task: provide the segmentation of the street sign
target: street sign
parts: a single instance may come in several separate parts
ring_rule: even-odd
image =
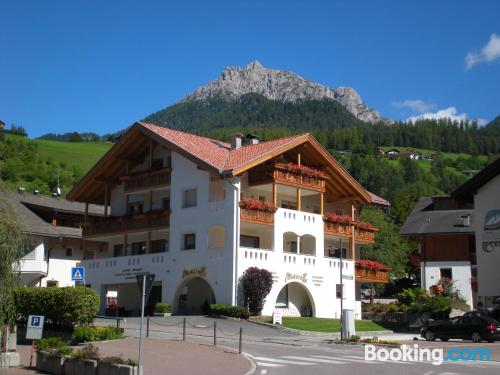
[[[342,275],[342,279],[349,280],[353,280],[353,276],[351,275]]]
[[[149,274],[143,275],[145,274],[141,274],[136,276],[137,282],[139,289],[140,294],[142,295],[143,291],[143,284],[144,278],[146,282],[144,290],[145,294],[145,299],[147,302],[152,286],[153,282],[155,278],[155,274]]]
[[[41,339],[42,337],[44,320],[44,316],[36,315],[29,315],[28,320],[28,322],[26,334],[26,339],[36,340],[37,339]]]
[[[83,267],[72,267],[71,270],[71,280],[74,281],[79,281],[84,282],[85,278],[85,268]]]

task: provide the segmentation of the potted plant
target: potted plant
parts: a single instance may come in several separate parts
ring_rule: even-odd
[[[66,343],[59,337],[52,337],[47,339],[42,339],[37,341],[37,350],[36,369],[39,371],[46,372],[57,375],[63,375],[63,367],[66,356],[72,355],[72,349],[66,345]]]
[[[97,362],[99,359],[99,351],[98,347],[92,344],[89,344],[75,352],[70,356],[66,357],[63,366],[65,375],[96,375],[97,371]]]
[[[158,303],[155,305],[154,312],[154,316],[163,316],[161,317],[171,316],[171,305],[166,303]]]
[[[128,359],[126,360],[121,357],[117,356],[107,357],[103,358],[98,361],[97,370],[97,375],[138,375],[138,370],[137,363],[132,359]]]

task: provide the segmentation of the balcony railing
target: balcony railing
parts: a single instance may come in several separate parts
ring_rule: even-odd
[[[319,192],[325,192],[325,182],[327,178],[327,175],[321,171],[305,166],[301,166],[293,164],[279,163],[272,164],[264,165],[254,168],[249,174],[249,186],[260,185],[275,182],[281,184],[318,191]]]
[[[389,280],[388,275],[388,271],[392,268],[381,264],[375,261],[367,260],[357,260],[355,266],[355,277],[356,281],[364,283],[388,283]]]
[[[355,240],[359,242],[366,243],[374,243],[375,241],[375,233],[380,229],[378,228],[365,223],[357,222],[355,220],[354,224],[355,236]]]
[[[124,191],[127,192],[135,191],[149,188],[153,188],[170,185],[171,177],[171,168],[164,168],[156,170],[151,170],[144,172],[137,173],[120,177],[124,184]]]
[[[352,233],[352,225],[348,224],[338,223],[333,223],[326,220],[324,222],[324,229],[325,233],[330,235],[342,237],[351,237]]]
[[[142,214],[130,216],[111,217],[107,219],[82,224],[83,236],[91,236],[116,233],[125,232],[129,232],[155,229],[169,227],[169,218],[170,212],[165,210],[160,211],[152,211]]]
[[[240,206],[240,217],[241,221],[253,223],[273,225],[274,221],[274,213],[277,209],[268,202],[264,202],[256,200],[242,199],[239,204]]]

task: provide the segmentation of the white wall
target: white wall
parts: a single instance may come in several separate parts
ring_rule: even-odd
[[[422,280],[425,279],[424,290],[429,291],[430,287],[437,284],[441,278],[440,268],[452,268],[452,279],[457,290],[466,301],[469,306],[473,307],[473,301],[471,283],[471,266],[469,261],[441,261],[439,262],[425,262],[425,278],[424,277],[424,272],[422,271]],[[424,270],[424,263],[421,261],[421,271]]]
[[[475,207],[476,233],[476,252],[478,276],[478,292],[479,298],[486,302],[486,306],[491,306],[494,297],[500,296],[500,278],[499,274],[500,266],[500,245],[487,247],[485,252],[484,248],[487,243],[492,244],[496,241],[500,242],[500,229],[492,230],[485,230],[485,217],[490,210],[500,210],[500,174],[495,177],[477,191],[474,203]]]

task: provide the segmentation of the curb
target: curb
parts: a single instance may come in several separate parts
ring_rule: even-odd
[[[307,331],[290,328],[285,327],[277,325],[273,325],[273,324],[249,319],[248,321],[260,325],[265,326],[279,330],[284,332],[295,333],[300,335],[309,336],[326,336],[331,335],[340,334],[340,332],[321,332]],[[372,335],[372,336],[388,334],[394,334],[394,332],[390,330],[384,330],[380,331],[360,331],[355,333],[365,335]]]
[[[256,363],[254,361],[251,356],[243,352],[241,354],[233,348],[231,348],[227,346],[222,345],[218,345],[217,347],[226,349],[235,354],[240,355],[246,359],[250,362],[250,368],[246,373],[245,371],[244,375],[251,375],[256,371],[257,367]]]

